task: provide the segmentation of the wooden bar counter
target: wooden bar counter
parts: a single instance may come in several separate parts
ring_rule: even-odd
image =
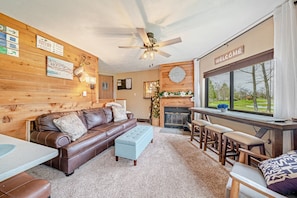
[[[280,156],[283,152],[283,132],[287,130],[292,130],[293,132],[292,144],[294,150],[297,150],[297,123],[290,120],[286,120],[268,116],[253,114],[232,111],[222,112],[217,109],[192,107],[193,108],[189,108],[191,111],[192,121],[194,118],[194,114],[197,113],[208,116],[211,116],[241,123],[259,127],[260,128],[257,132],[255,136],[261,138],[265,135],[265,134],[269,129],[271,132],[272,156],[273,157]]]

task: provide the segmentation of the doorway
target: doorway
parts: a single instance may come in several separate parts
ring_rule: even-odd
[[[99,99],[113,99],[113,76],[101,75],[99,75]]]

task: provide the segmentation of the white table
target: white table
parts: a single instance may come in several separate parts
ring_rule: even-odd
[[[22,140],[8,136],[0,134],[0,144],[10,144],[15,145],[15,148],[11,150],[11,151],[4,155],[0,156],[0,182],[11,177],[27,170],[45,162],[57,156],[58,154],[58,150],[53,148],[48,147],[34,143]]]

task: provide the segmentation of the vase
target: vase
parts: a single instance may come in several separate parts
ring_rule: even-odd
[[[222,112],[226,112],[227,110],[227,108],[220,108],[221,113]]]

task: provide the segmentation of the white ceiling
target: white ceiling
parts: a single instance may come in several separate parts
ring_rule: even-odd
[[[42,0],[7,0],[1,2],[0,11],[5,14],[51,35],[95,55],[99,57],[99,72],[102,74],[111,74],[151,69],[155,68],[160,64],[192,60],[195,58],[199,58],[264,18],[270,15],[276,7],[286,0],[168,0],[52,0],[48,1]],[[155,34],[155,38],[159,41],[169,40],[180,36],[183,42],[161,48],[161,50],[172,55],[168,58],[157,55],[154,60],[138,60],[144,49],[126,49],[118,48],[119,45],[142,45],[142,41],[136,31],[136,27],[142,28]]]

